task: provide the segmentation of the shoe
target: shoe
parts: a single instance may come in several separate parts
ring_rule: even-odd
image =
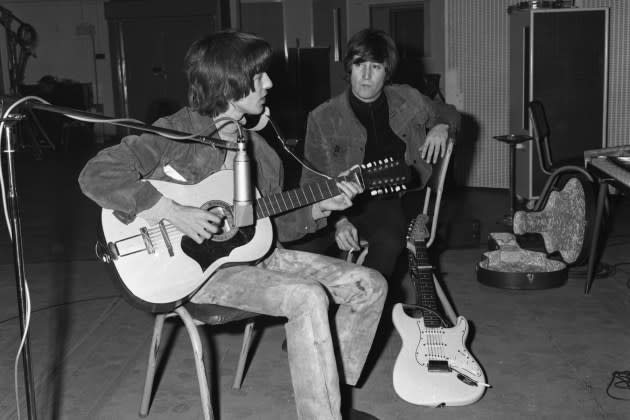
[[[343,419],[345,420],[379,420],[378,418],[370,414],[353,408],[349,411],[348,415]]]

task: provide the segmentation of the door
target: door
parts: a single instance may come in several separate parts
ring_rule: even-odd
[[[398,69],[391,79],[395,83],[402,83],[410,85],[422,92],[426,92],[424,79],[425,71],[423,63],[424,57],[429,56],[429,32],[425,23],[425,2],[411,2],[407,3],[384,5],[374,5],[370,7],[370,24],[372,28],[382,30],[390,34],[396,44],[399,55]]]
[[[139,119],[151,124],[156,118],[177,110],[187,103],[187,83],[184,71],[184,57],[192,42],[213,30],[212,21],[206,16],[192,16],[190,17],[144,19],[133,22],[126,22],[123,26],[124,53],[126,69],[127,102],[129,117]]]

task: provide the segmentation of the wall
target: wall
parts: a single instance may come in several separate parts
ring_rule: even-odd
[[[515,2],[511,0],[485,0],[481,8],[478,3],[466,0],[446,0],[445,5],[446,33],[446,65],[445,89],[447,101],[455,105],[465,116],[464,136],[460,140],[454,158],[455,177],[459,184],[471,186],[508,188],[509,161],[508,147],[495,140],[491,136],[508,133],[509,126],[508,115],[509,75],[508,20],[507,7]]]
[[[282,3],[283,7],[284,34],[285,50],[288,48],[295,48],[299,42],[300,47],[309,47],[313,46],[312,13],[312,0],[240,0],[240,4],[250,3]],[[230,2],[230,5],[238,5],[238,0]]]
[[[626,1],[612,0],[583,0],[575,3],[585,7],[609,7],[609,28],[610,32],[609,43],[608,131],[607,147],[630,144],[630,86],[630,77],[628,77],[628,69],[630,65],[630,27],[628,23],[630,19],[630,3]]]
[[[514,4],[515,0],[487,0],[483,2],[466,0],[431,0],[431,13],[442,13],[442,17],[432,17],[433,22],[442,22],[445,26],[443,42],[445,53],[443,60],[436,58],[433,65],[438,66],[443,62],[443,75],[444,91],[449,102],[455,104],[466,117],[468,137],[460,141],[455,158],[456,179],[459,183],[470,186],[508,188],[508,148],[491,137],[508,131],[508,23],[507,6]],[[107,30],[103,7],[104,0],[14,0],[1,3],[20,19],[34,26],[41,38],[36,57],[28,60],[25,83],[34,83],[44,75],[49,74],[82,82],[98,82],[97,90],[106,115],[113,114],[113,92],[111,82]],[[610,7],[608,146],[630,143],[630,80],[627,76],[627,69],[630,65],[630,28],[626,23],[630,20],[630,3],[618,0],[576,0],[576,5],[584,7]],[[297,38],[303,46],[312,46],[312,0],[285,0],[285,40],[289,46],[294,47]],[[395,0],[347,0],[347,31],[350,35],[369,24],[369,4],[403,3]],[[97,69],[95,78],[91,41],[88,36],[76,34],[80,24],[94,25],[96,52],[105,54],[105,59],[96,61]],[[4,86],[8,87],[5,32],[0,29],[0,48]]]
[[[38,44],[35,51],[36,57],[29,58],[26,67],[24,83],[35,84],[42,76],[51,75],[61,79],[68,79],[83,83],[93,83],[94,98],[105,105],[105,113],[112,112],[113,106],[108,40],[102,0],[20,0],[20,1],[4,1],[2,6],[11,11],[15,17],[33,26],[38,34]],[[2,57],[2,76],[5,89],[9,88],[5,31],[0,31],[0,53]],[[106,58],[99,60],[93,59],[96,53],[103,53]],[[95,48],[93,48],[90,33],[93,27]],[[12,28],[17,29],[17,21]]]
[[[508,132],[509,59],[507,7],[516,3],[511,0],[485,0],[482,7],[476,2],[468,0],[445,0],[446,38],[446,99],[457,106],[466,116],[468,136],[459,143],[455,158],[456,179],[460,184],[478,187],[508,188],[509,179],[508,148],[491,137]],[[576,0],[575,5],[582,7],[610,7],[608,117],[607,147],[630,143],[630,121],[627,117],[630,112],[630,80],[627,76],[627,69],[630,64],[630,29],[626,22],[630,21],[630,4],[624,1],[612,0]]]
[[[429,21],[431,25],[431,47],[430,45],[431,56],[424,59],[423,64],[426,72],[444,74],[444,29],[443,25],[444,21],[444,0],[424,0],[425,8],[429,10]],[[407,0],[347,0],[347,32],[348,38],[360,30],[370,26],[370,5],[396,4],[404,4],[413,3],[419,1]]]

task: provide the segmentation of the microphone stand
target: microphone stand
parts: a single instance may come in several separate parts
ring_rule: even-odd
[[[35,109],[64,115],[71,118],[96,123],[105,123],[134,129],[145,132],[159,135],[176,140],[185,141],[194,141],[208,145],[212,147],[218,147],[230,150],[237,150],[238,146],[234,143],[216,138],[201,135],[193,136],[189,133],[186,133],[162,127],[158,127],[129,119],[117,119],[94,113],[79,110],[72,108],[59,106],[37,102],[26,102],[27,106]]]
[[[10,114],[7,118],[3,120],[5,125],[6,147],[5,151],[6,155],[8,170],[8,203],[9,201],[8,209],[11,222],[14,257],[14,264],[16,276],[18,308],[21,335],[26,334],[22,351],[22,355],[26,395],[28,418],[34,420],[36,419],[36,407],[31,365],[30,350],[30,342],[28,330],[26,330],[26,320],[27,316],[26,311],[26,286],[23,254],[21,226],[14,157],[16,143],[13,134],[13,127],[16,122],[24,118],[23,115]]]

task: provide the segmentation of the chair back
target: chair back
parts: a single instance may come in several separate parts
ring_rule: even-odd
[[[542,101],[534,100],[528,104],[529,113],[533,126],[533,132],[539,159],[539,164],[542,171],[548,175],[551,174],[553,163],[550,145],[550,138],[551,132]]]
[[[431,177],[428,182],[425,189],[425,196],[422,213],[430,217],[431,225],[429,238],[426,244],[427,247],[431,246],[436,236],[437,225],[443,192],[448,169],[450,163],[454,145],[454,140],[449,138],[447,142],[445,155],[433,164],[433,169]]]

